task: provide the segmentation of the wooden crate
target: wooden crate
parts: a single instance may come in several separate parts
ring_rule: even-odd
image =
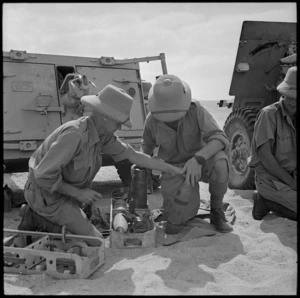
[[[129,230],[125,233],[121,233],[113,229],[113,219],[115,215],[118,211],[114,208],[113,204],[114,204],[113,200],[111,201],[110,224],[110,248],[145,248],[156,247],[156,227],[151,215],[149,209],[135,209],[136,212],[141,215],[145,213],[149,214],[153,223],[153,229],[142,233],[138,233],[130,232]]]
[[[105,261],[104,250],[104,240],[96,237],[69,234],[65,235],[67,242],[61,240],[63,235],[51,233],[11,230],[3,230],[15,234],[9,239],[11,243],[7,242],[4,246],[3,254],[4,258],[4,273],[34,274],[47,274],[55,278],[62,279],[85,279],[95,272],[99,267],[103,265]],[[14,247],[13,240],[22,235],[29,235],[38,236],[38,240],[24,247]],[[87,245],[84,240],[94,240],[98,245],[94,247]]]

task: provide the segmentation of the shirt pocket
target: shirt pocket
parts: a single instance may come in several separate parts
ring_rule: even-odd
[[[156,137],[157,141],[158,139],[158,143],[163,149],[163,150],[167,151],[171,151],[172,152],[175,146],[175,140],[176,136],[170,132],[162,130],[159,130],[158,134]]]
[[[291,132],[287,131],[285,131],[280,135],[277,134],[276,138],[277,138],[276,144],[277,146],[276,152],[278,156],[279,155],[291,152],[292,148],[292,139]]]
[[[74,170],[76,171],[82,169],[87,169],[89,167],[90,159],[88,154],[87,154],[83,156],[81,156],[81,157],[74,160]]]
[[[183,135],[183,143],[182,145],[186,152],[193,153],[196,151],[199,151],[202,147],[201,137],[201,133],[199,132],[188,132]]]

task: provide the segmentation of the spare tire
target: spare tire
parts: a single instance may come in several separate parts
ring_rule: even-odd
[[[259,112],[254,108],[249,108],[237,109],[230,113],[224,125],[224,131],[228,138],[230,143],[230,155],[229,153],[230,167],[229,181],[228,185],[230,189],[255,189],[254,176],[254,170],[248,166],[248,161],[250,156],[251,150],[251,144],[257,112]]]

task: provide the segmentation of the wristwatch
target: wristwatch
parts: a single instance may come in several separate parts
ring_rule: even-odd
[[[194,157],[200,166],[201,165],[205,165],[206,160],[205,159],[203,156],[198,155],[194,155]]]

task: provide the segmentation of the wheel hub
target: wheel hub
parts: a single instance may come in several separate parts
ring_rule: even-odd
[[[240,174],[244,173],[247,169],[249,152],[248,151],[248,147],[244,137],[241,133],[239,133],[234,136],[231,148],[231,160],[234,170]]]

